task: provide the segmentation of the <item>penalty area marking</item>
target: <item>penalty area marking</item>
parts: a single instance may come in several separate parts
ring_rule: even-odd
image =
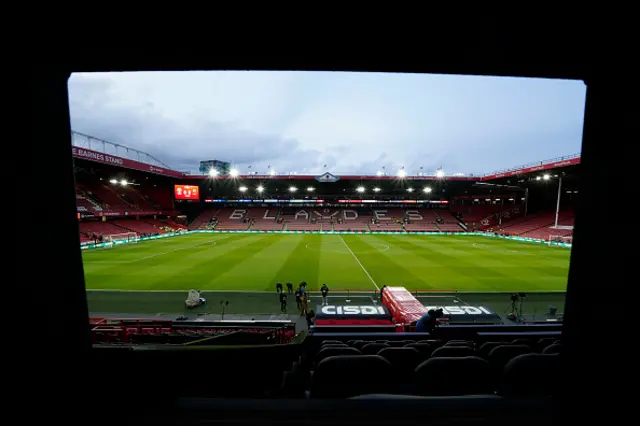
[[[510,253],[528,256],[531,255],[535,255],[537,254],[510,249],[499,249],[497,250],[493,247],[489,245],[481,244],[473,242],[472,245],[474,248],[478,248],[498,253]]]
[[[345,240],[343,239],[342,235],[339,235],[340,240],[342,241],[345,246],[362,269],[379,292],[380,289],[369,273],[366,269],[362,264],[356,255],[347,244]]]
[[[191,248],[208,245],[212,246],[217,245],[217,241],[229,238],[228,236],[226,237],[218,238],[199,243],[177,248],[177,249],[142,257],[136,259],[125,261],[98,261],[84,260],[84,262],[91,263],[98,263],[121,264],[126,264],[135,263],[144,260],[149,259],[179,251]]]

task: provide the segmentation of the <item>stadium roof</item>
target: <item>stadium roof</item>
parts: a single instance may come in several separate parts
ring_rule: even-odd
[[[201,180],[209,178],[209,175],[196,175],[174,170],[167,165],[150,154],[131,148],[78,132],[72,131],[72,155],[76,158],[175,178]],[[575,165],[580,164],[580,154],[573,154],[488,173],[481,175],[428,175],[421,173],[417,175],[403,175],[405,179],[427,181],[443,179],[454,181],[485,181]],[[329,172],[318,175],[304,175],[292,173],[261,173],[256,172],[243,175],[216,177],[220,179],[230,179],[234,178],[268,180],[272,179],[287,180],[311,180],[315,179],[321,182],[330,182],[336,180],[393,180],[398,179],[397,175],[382,174],[360,175],[335,175]]]

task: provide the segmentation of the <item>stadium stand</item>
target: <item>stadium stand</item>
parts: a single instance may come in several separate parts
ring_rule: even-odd
[[[520,236],[529,238],[544,239],[548,239],[550,234],[572,236],[572,230],[551,229],[555,222],[555,212],[548,211],[529,214],[525,217],[518,218],[500,225],[487,228],[492,232],[498,232],[510,235]],[[558,225],[573,226],[573,212],[567,211],[560,211]]]
[[[490,395],[498,394],[504,397],[531,395],[552,395],[555,390],[550,384],[558,373],[559,361],[558,354],[549,354],[557,344],[553,338],[532,336],[519,339],[515,341],[507,336],[500,340],[485,341],[482,336],[467,340],[439,340],[431,338],[420,340],[407,333],[387,335],[387,339],[362,333],[358,336],[351,334],[339,339],[333,334],[325,339],[314,335],[312,343],[302,348],[300,356],[283,375],[281,395],[290,398],[346,398],[373,393],[405,395],[435,396]]]
[[[348,209],[340,210],[336,216],[335,214],[335,219],[333,223],[333,231],[348,231],[367,232],[371,230],[370,226],[373,216],[371,209],[365,208],[358,208],[354,209]]]
[[[221,208],[216,212],[215,219],[217,219],[217,224],[215,227],[216,230],[248,230],[251,224],[251,220],[247,217],[248,209]]]
[[[405,215],[403,209],[395,208],[390,209],[372,209],[373,213],[373,222],[370,226],[372,231],[400,232],[404,231],[403,224]]]
[[[283,221],[285,225],[285,230],[294,231],[319,231],[323,230],[323,223],[318,223],[311,209],[295,209],[293,216],[289,215],[283,215]],[[283,212],[287,211],[283,208]]]
[[[436,226],[437,214],[433,209],[407,209],[405,212],[405,222],[404,227],[407,232],[436,232],[440,229]]]
[[[191,230],[207,229],[213,226],[214,218],[217,217],[219,210],[218,208],[206,208],[195,218],[194,218],[187,228]]]
[[[253,209],[249,211],[248,216],[252,223],[250,229],[260,231],[276,231],[283,230],[284,225],[280,219],[280,211],[276,208],[262,208],[260,209]]]

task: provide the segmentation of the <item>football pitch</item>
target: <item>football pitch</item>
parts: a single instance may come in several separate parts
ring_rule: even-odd
[[[308,282],[308,290],[315,291],[325,282],[329,287],[332,295],[350,300],[353,296],[375,298],[381,286],[403,286],[421,298],[447,298],[456,303],[480,303],[493,304],[496,311],[508,303],[508,294],[516,292],[528,292],[535,309],[545,310],[548,303],[562,306],[568,273],[570,249],[476,236],[429,235],[357,235],[201,233],[121,245],[111,248],[86,250],[82,253],[90,312],[144,313],[183,313],[183,302],[189,289],[200,289],[208,299],[230,300],[228,313],[270,313],[279,311],[275,290],[275,282]]]

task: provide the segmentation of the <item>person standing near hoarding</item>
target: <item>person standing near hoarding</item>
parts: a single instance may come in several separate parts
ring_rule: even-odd
[[[322,305],[328,305],[328,295],[329,289],[326,283],[324,284],[323,284],[320,290],[321,291],[322,299]]]

